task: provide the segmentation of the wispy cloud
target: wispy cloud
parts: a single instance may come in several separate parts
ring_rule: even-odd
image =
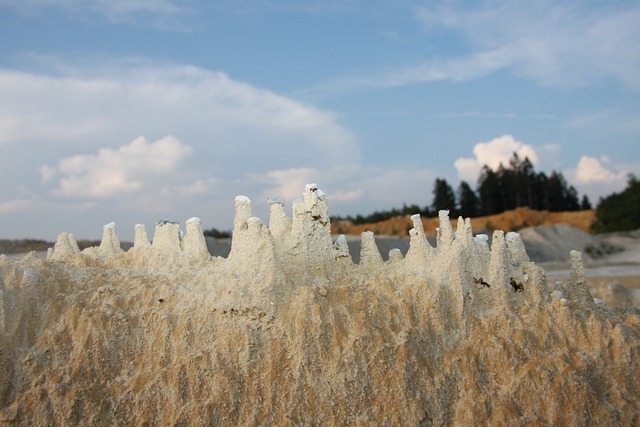
[[[466,56],[474,63],[487,64],[486,57],[498,68],[506,68],[523,77],[530,78],[543,85],[571,86],[587,84],[599,79],[614,78],[635,89],[640,89],[640,53],[636,47],[640,40],[640,29],[636,24],[640,18],[640,6],[635,3],[602,2],[597,5],[571,1],[559,2],[544,1],[534,2],[501,2],[481,3],[474,7],[453,2],[434,8],[423,7],[417,14],[427,31],[440,28],[458,33],[467,41],[472,53]]]
[[[97,16],[113,23],[138,23],[142,22],[167,29],[178,30],[190,29],[184,18],[194,18],[195,10],[181,2],[173,0],[0,0],[0,7],[11,8],[26,16],[36,16],[55,10],[61,11],[71,17],[84,18],[91,16]]]
[[[507,66],[501,59],[491,52],[475,54],[469,57],[465,57],[448,60],[430,60],[417,65],[412,65],[401,68],[393,68],[385,72],[377,74],[344,78],[298,92],[297,94],[303,97],[344,92],[380,89],[405,86],[413,84],[443,81],[465,81],[485,76]]]
[[[433,118],[440,119],[478,118],[487,119],[516,119],[539,120],[552,120],[557,118],[555,115],[543,113],[535,114],[525,114],[513,112],[501,112],[491,111],[487,112],[479,111],[465,111],[463,112],[459,112],[443,113],[434,115]]]
[[[627,113],[611,110],[605,110],[572,117],[565,122],[563,126],[570,129],[599,130],[604,132],[608,132],[612,130],[621,131],[633,135],[640,133],[640,113]]]
[[[100,11],[108,15],[125,15],[143,11],[153,13],[161,13],[165,14],[182,12],[188,9],[173,0],[1,0],[0,6],[11,7],[25,11],[50,8],[58,8],[72,10]]]
[[[582,2],[515,2],[505,1],[471,4],[454,1],[436,5],[426,4],[415,9],[415,18],[421,23],[427,36],[444,31],[463,41],[463,48],[435,56],[425,51],[431,57],[419,63],[392,67],[379,73],[340,79],[310,90],[311,94],[377,89],[440,81],[467,81],[480,78],[499,71],[507,71],[518,77],[531,80],[542,86],[573,87],[591,84],[600,80],[613,79],[634,90],[640,90],[640,50],[636,48],[640,41],[640,6],[636,3],[601,3],[598,7]]]

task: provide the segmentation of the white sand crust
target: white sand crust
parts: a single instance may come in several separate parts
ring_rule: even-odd
[[[151,242],[143,225],[136,225],[134,247],[122,252],[114,224],[104,226],[101,246],[80,251],[73,235],[62,232],[46,261],[31,254],[19,259],[0,255],[0,425],[622,425],[637,425],[640,421],[640,316],[637,309],[615,310],[592,298],[585,277],[581,252],[571,251],[571,278],[549,293],[544,270],[529,260],[520,234],[495,231],[491,237],[473,236],[470,221],[460,219],[454,232],[446,211],[441,211],[436,247],[428,242],[419,216],[414,216],[407,256],[394,248],[384,262],[371,232],[362,233],[359,263],[353,263],[344,235],[332,241],[326,194],[310,183],[301,199],[293,202],[291,220],[279,200],[271,203],[269,225],[253,215],[249,198],[237,196],[232,245],[228,258],[209,256],[199,218],[188,219],[184,236],[178,223],[158,221]]]

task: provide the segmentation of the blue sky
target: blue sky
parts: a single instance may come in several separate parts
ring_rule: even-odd
[[[157,219],[184,220],[198,215],[206,228],[231,229],[234,197],[242,193],[252,199],[255,214],[268,221],[266,197],[279,196],[291,201],[301,195],[305,183],[315,182],[328,194],[331,215],[364,214],[409,203],[428,205],[435,177],[445,177],[455,189],[462,178],[474,184],[481,164],[496,167],[515,151],[532,159],[537,171],[561,170],[572,184],[595,203],[599,197],[624,188],[627,174],[640,172],[640,1],[431,2],[427,1],[238,1],[234,2],[153,0],[0,0],[0,199],[0,238],[52,238],[66,230],[81,238],[100,237],[103,225],[115,220],[121,240],[132,239],[134,224],[143,222],[151,232]]]

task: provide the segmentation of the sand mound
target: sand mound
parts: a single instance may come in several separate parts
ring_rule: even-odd
[[[587,261],[593,258],[588,254],[603,251],[604,245],[601,239],[596,236],[587,233],[577,228],[565,223],[533,227],[529,227],[519,230],[529,256],[537,262],[556,261],[570,261],[569,254],[571,250],[579,250],[585,252],[583,256]]]
[[[363,234],[359,265],[351,260],[345,238],[332,244],[324,194],[310,184],[302,202],[294,204],[292,222],[278,204],[272,205],[269,228],[252,215],[249,200],[237,197],[233,244],[228,258],[209,257],[198,219],[187,220],[185,237],[180,237],[179,223],[158,223],[152,243],[138,226],[133,249],[121,251],[113,224],[106,225],[101,246],[79,251],[71,235],[62,233],[47,261],[30,255],[18,260],[0,255],[0,422],[9,425],[365,425],[634,425],[639,423],[640,319],[637,310],[612,311],[596,306],[586,286],[580,253],[572,252],[572,278],[552,295],[547,292],[544,271],[529,260],[518,234],[495,231],[490,250],[485,239],[473,237],[469,220],[459,224],[455,237],[447,216],[442,214],[436,248],[427,241],[420,218],[414,217],[407,257],[396,251],[383,263],[372,233]]]

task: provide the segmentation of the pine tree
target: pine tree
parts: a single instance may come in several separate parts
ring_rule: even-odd
[[[432,207],[436,213],[440,210],[449,210],[451,216],[455,216],[457,213],[454,190],[445,179],[437,178],[434,183]]]
[[[463,180],[460,183],[458,190],[458,214],[465,218],[478,216],[479,212],[479,199],[477,195],[467,182]]]
[[[548,180],[549,208],[550,211],[570,211],[579,210],[579,204],[577,190],[568,184],[562,173],[553,171]]]
[[[498,174],[491,169],[486,164],[481,170],[478,180],[477,192],[480,200],[480,210],[482,215],[490,215],[501,212],[502,206],[502,201]]]
[[[527,206],[532,207],[533,205],[533,182],[535,178],[535,174],[532,163],[528,157],[526,157],[521,161],[518,154],[514,152],[512,158],[509,163],[510,165],[510,169],[514,172],[515,190],[516,198],[515,207]]]

